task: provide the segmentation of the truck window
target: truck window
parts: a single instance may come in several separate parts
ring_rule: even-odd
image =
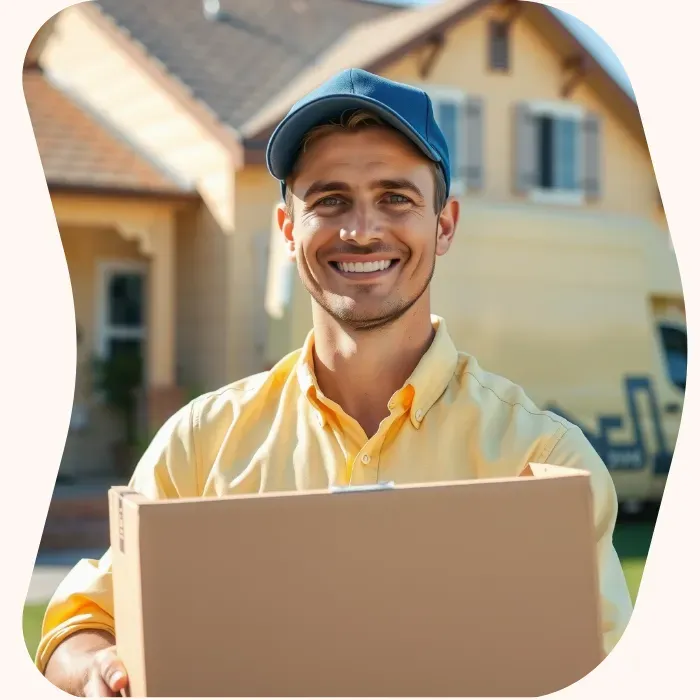
[[[687,334],[686,330],[675,326],[667,325],[661,325],[659,329],[665,354],[668,373],[673,384],[685,391],[687,368]]]

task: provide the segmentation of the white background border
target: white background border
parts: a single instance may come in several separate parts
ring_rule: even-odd
[[[2,469],[4,503],[0,510],[3,550],[0,604],[0,659],[3,672],[2,694],[8,697],[66,697],[38,675],[23,643],[21,616],[69,424],[75,379],[76,344],[74,310],[67,266],[22,91],[21,70],[27,47],[39,27],[54,13],[74,3],[61,0],[3,2],[0,48],[0,87],[3,97],[2,155],[2,233],[0,295],[4,331],[0,346]],[[571,13],[591,27],[615,50],[635,89],[670,226],[684,286],[689,326],[694,329],[700,321],[695,315],[699,275],[692,272],[693,246],[697,250],[699,189],[696,169],[700,154],[696,112],[698,4],[684,0],[644,3],[632,0],[562,0],[548,4]],[[700,466],[693,456],[692,425],[700,425],[693,360],[690,365],[684,413],[674,459],[635,609],[628,631],[607,661],[586,678],[555,696],[566,699],[684,697],[697,686],[700,581],[697,548],[698,519],[694,512],[700,487]]]

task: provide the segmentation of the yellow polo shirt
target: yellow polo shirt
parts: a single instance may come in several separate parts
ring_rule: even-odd
[[[584,468],[592,475],[605,648],[608,653],[622,635],[633,609],[612,536],[619,505],[609,472],[578,427],[551,413],[540,411],[518,386],[481,368],[475,358],[456,350],[442,318],[434,316],[435,339],[409,379],[393,396],[377,433],[368,440],[361,426],[321,393],[314,376],[312,355],[313,333],[309,335],[303,347],[280,361],[271,371],[250,377],[202,396],[180,410],[162,427],[137,466],[130,485],[153,499],[328,488],[332,485],[365,484],[385,480],[407,483],[514,476],[530,462]],[[67,576],[50,601],[35,662],[41,671],[58,643],[73,632],[85,628],[114,630],[110,550],[99,560],[81,560]]]

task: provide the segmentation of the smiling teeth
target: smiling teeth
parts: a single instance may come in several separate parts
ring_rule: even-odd
[[[377,261],[361,263],[362,262],[350,263],[342,262],[336,263],[339,269],[344,272],[373,272],[387,269],[391,264],[391,260],[384,260],[382,261]]]

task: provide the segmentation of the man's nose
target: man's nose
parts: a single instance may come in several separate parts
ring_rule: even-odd
[[[374,240],[382,239],[383,234],[383,227],[379,216],[369,207],[363,206],[355,209],[351,218],[340,231],[340,236],[343,241],[354,242],[360,245],[364,245]]]

